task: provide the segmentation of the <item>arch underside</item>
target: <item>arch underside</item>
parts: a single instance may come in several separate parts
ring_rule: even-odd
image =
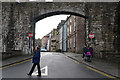
[[[34,18],[33,22],[37,23],[36,22],[47,17],[51,17],[50,16],[63,14],[66,15],[73,15],[85,18],[87,18],[87,17],[81,14],[73,12],[67,11],[54,11],[56,12],[52,12],[46,13]]]

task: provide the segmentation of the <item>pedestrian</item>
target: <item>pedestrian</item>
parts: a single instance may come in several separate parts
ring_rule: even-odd
[[[91,45],[90,45],[89,49],[88,49],[92,56],[93,59],[93,49]]]
[[[30,71],[27,75],[30,75],[31,76],[37,64],[38,71],[38,75],[36,76],[41,76],[40,63],[39,65],[40,61],[40,49],[41,48],[37,47],[37,52],[36,50],[32,60],[33,65]]]
[[[88,51],[88,49],[86,45],[84,45],[83,50],[83,54],[82,58],[83,60],[85,56]]]

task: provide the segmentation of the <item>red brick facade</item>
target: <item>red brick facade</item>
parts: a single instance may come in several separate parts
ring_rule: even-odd
[[[74,16],[70,16],[68,20],[67,21],[67,51],[69,52],[82,53],[82,47],[84,46],[85,40],[85,30],[84,25],[85,19],[81,17]]]
[[[45,48],[46,50],[47,45],[46,47],[47,43],[47,42],[49,38],[50,37],[46,35],[46,36],[43,37],[41,41],[42,46],[41,47],[41,48]]]
[[[84,22],[85,24],[85,19],[81,17],[76,17],[77,21],[76,19],[77,23],[76,21],[76,53],[82,53],[82,47],[84,46],[85,42],[85,26]]]

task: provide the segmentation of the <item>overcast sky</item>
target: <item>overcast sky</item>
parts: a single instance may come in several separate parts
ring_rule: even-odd
[[[50,31],[54,29],[52,28],[57,28],[58,24],[62,21],[60,20],[66,20],[67,16],[70,16],[68,15],[55,15],[57,16],[53,16],[45,18],[41,20],[36,23],[36,32],[34,33],[36,33],[35,37],[36,39],[40,38],[40,39],[44,36],[50,32],[52,32]]]

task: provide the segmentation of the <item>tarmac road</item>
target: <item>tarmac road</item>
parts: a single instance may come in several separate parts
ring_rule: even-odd
[[[103,80],[109,80],[107,79],[103,79],[105,78],[109,78],[99,73],[94,70],[93,70],[89,67],[88,66],[81,63],[79,63],[69,58],[63,54],[62,53],[50,52],[42,52],[41,61],[41,62],[42,76],[41,78],[71,78],[73,79],[78,78],[86,78],[86,79],[88,78],[98,80],[98,79]],[[32,76],[28,76],[27,74],[30,70],[32,66],[32,61],[30,60],[26,60],[28,61],[25,61],[21,63],[16,64],[3,69],[2,70],[2,78],[40,78],[40,77],[35,76],[37,75],[37,69],[35,69],[33,74]]]

